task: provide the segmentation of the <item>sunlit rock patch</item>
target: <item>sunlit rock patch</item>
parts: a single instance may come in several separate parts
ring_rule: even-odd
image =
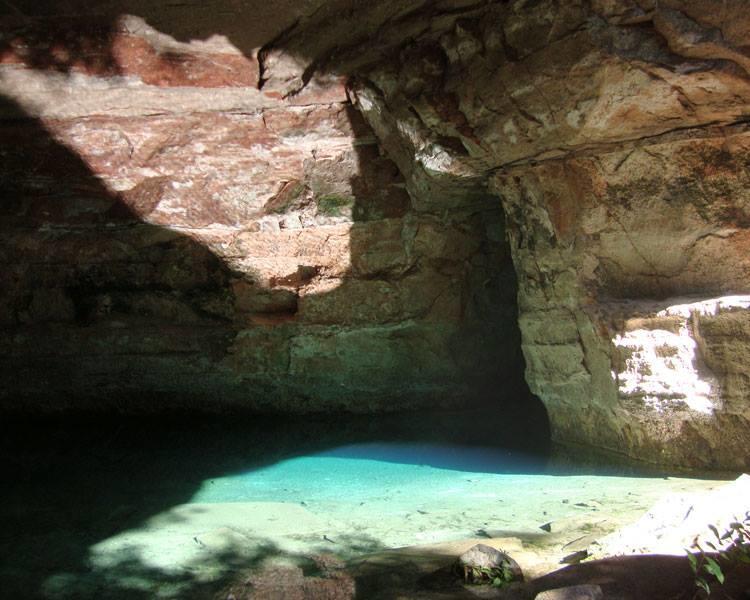
[[[634,315],[625,320],[623,332],[616,335],[612,341],[616,349],[613,374],[621,398],[641,399],[645,405],[660,413],[673,408],[685,407],[697,412],[711,415],[715,410],[723,408],[721,384],[718,378],[728,365],[719,365],[710,355],[706,358],[704,354],[709,352],[707,338],[712,338],[711,325],[707,333],[702,330],[721,315],[732,314],[734,321],[740,313],[743,321],[750,304],[750,296],[726,296],[717,298],[689,301],[670,305],[655,312],[647,303],[633,303],[626,308]],[[718,377],[706,363],[707,359],[717,366]],[[659,305],[679,301],[675,299],[662,301]]]
[[[612,341],[616,349],[618,361],[612,374],[616,381],[621,398],[641,399],[646,406],[660,412],[669,410],[670,406],[685,407],[698,412],[709,414],[713,412],[714,402],[720,398],[718,383],[701,358],[697,343],[691,333],[690,319],[692,311],[684,311],[685,305],[668,307],[658,311],[654,315],[632,317],[625,320],[623,333],[615,336]],[[633,307],[635,315],[639,313],[638,307]]]

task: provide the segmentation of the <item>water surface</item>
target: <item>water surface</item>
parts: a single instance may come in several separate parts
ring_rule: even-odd
[[[214,420],[146,422],[16,423],[2,431],[3,474],[9,484],[5,502],[0,508],[0,577],[10,597],[107,598],[203,597],[236,571],[282,557],[300,558],[325,552],[346,559],[389,548],[478,537],[516,536],[533,545],[547,543],[540,526],[550,521],[573,537],[587,531],[607,531],[633,520],[665,494],[712,487],[717,482],[695,478],[681,478],[629,466],[605,467],[584,457],[562,460],[548,448],[545,432],[528,423],[488,418],[484,415],[447,413],[376,418]]]

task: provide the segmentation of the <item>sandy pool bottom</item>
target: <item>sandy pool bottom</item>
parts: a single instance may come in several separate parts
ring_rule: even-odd
[[[551,468],[527,474],[514,456],[514,473],[493,450],[424,445],[360,444],[313,455],[288,459],[267,467],[205,480],[190,501],[163,510],[134,526],[102,539],[88,548],[88,573],[49,573],[42,586],[47,597],[87,597],[96,589],[118,590],[148,597],[185,597],[191,588],[220,580],[236,569],[257,568],[272,560],[304,561],[307,556],[330,553],[345,561],[402,547],[420,545],[460,549],[467,539],[499,540],[519,557],[531,575],[553,570],[563,556],[595,543],[596,539],[638,519],[652,505],[670,495],[708,491],[723,485],[724,481],[673,477],[578,473]]]

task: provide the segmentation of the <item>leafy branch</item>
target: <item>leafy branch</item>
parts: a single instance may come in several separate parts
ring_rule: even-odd
[[[750,564],[750,512],[747,512],[743,520],[730,523],[729,527],[721,534],[715,525],[708,525],[716,541],[706,541],[705,544],[709,550],[703,549],[696,536],[692,547],[698,551],[692,552],[688,550],[687,555],[694,577],[695,584],[698,589],[697,594],[702,593],[708,598],[711,594],[711,585],[715,583],[723,585],[726,579],[725,570],[743,563]]]

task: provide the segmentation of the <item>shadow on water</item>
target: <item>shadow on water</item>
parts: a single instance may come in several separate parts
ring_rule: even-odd
[[[325,538],[302,553],[280,547],[274,540],[230,537],[219,546],[181,563],[177,572],[133,544],[106,555],[106,562],[91,562],[101,544],[126,532],[154,526],[169,531],[170,523],[192,518],[188,504],[202,486],[219,477],[250,473],[300,457],[336,457],[419,465],[477,473],[536,475],[614,474],[612,469],[557,463],[549,452],[540,450],[546,443],[511,419],[490,423],[477,412],[373,417],[213,419],[116,420],[58,420],[4,423],[0,431],[2,480],[9,483],[0,508],[0,576],[9,597],[48,597],[153,598],[156,590],[166,596],[210,598],[240,574],[284,556],[298,567],[314,571],[320,554],[358,555],[384,549],[381,542],[365,530],[337,536],[334,544]],[[307,484],[313,489],[328,484],[311,471]],[[653,472],[619,469],[617,475],[654,476]],[[251,494],[245,501],[269,501]],[[212,569],[213,577],[205,581],[205,572]]]
[[[19,597],[34,597],[43,593],[65,597],[139,597],[138,586],[145,586],[142,597],[152,597],[155,585],[199,596],[224,585],[221,580],[203,584],[188,572],[176,573],[149,565],[135,549],[118,551],[117,560],[105,568],[91,566],[91,548],[121,532],[136,529],[163,511],[187,503],[206,480],[234,473],[246,473],[290,458],[320,454],[332,456],[365,456],[373,460],[425,461],[432,466],[480,471],[498,467],[476,461],[486,452],[462,444],[505,444],[503,451],[496,445],[490,456],[502,455],[508,468],[513,457],[527,457],[526,452],[540,444],[489,428],[482,434],[476,426],[481,415],[446,414],[423,417],[393,415],[384,417],[310,418],[254,418],[250,420],[196,419],[94,421],[83,419],[4,423],[2,429],[2,481],[10,482],[0,509],[0,561],[5,589]],[[248,569],[271,557],[291,554],[267,540],[256,540],[251,549],[226,547],[205,557],[230,574],[234,569]],[[381,549],[380,543],[365,532],[353,532],[350,540],[337,539],[336,552],[363,553]],[[546,456],[537,456],[531,469],[542,469]],[[402,451],[410,443],[416,443],[422,452]],[[450,439],[456,444],[446,456],[443,444]],[[403,446],[393,454],[389,443],[397,441]],[[323,542],[320,552],[332,550]],[[375,442],[374,451],[366,445]],[[360,443],[358,451],[350,445]]]

